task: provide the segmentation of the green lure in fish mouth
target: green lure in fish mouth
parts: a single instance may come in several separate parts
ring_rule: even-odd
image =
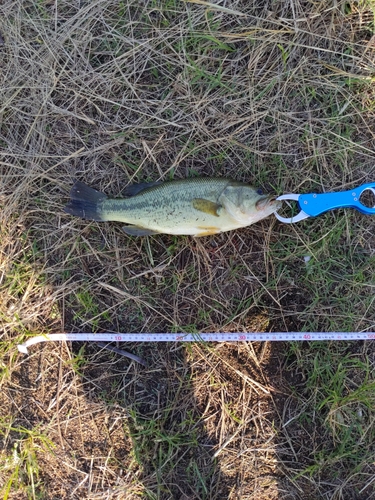
[[[75,182],[70,193],[71,200],[64,209],[66,213],[89,220],[102,221],[117,221],[125,223],[124,231],[131,236],[143,236],[153,234],[166,234],[199,236],[210,235],[247,226],[264,218],[276,211],[281,203],[276,201],[274,196],[259,194],[256,189],[247,184],[224,178],[193,178],[173,181],[133,184],[124,190],[125,198],[111,198],[79,181]]]

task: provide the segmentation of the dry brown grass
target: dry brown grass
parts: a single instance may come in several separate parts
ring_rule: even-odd
[[[375,330],[374,309],[375,219],[348,210],[328,214],[295,226],[284,226],[272,218],[243,230],[203,239],[163,236],[134,239],[125,235],[118,224],[89,223],[66,216],[62,210],[74,177],[117,197],[129,182],[207,175],[231,176],[277,193],[340,190],[375,180],[374,151],[374,5],[373,1],[230,1],[213,8],[208,2],[99,0],[86,3],[6,1],[0,4],[0,283],[1,361],[0,428],[1,444],[0,484],[4,498],[171,499],[366,499],[375,497],[372,456],[374,442],[373,385],[374,357],[368,344],[313,345],[131,345],[126,347],[149,361],[147,370],[94,345],[47,345],[34,347],[29,358],[16,353],[15,345],[27,335],[56,331],[108,331],[345,330]]]

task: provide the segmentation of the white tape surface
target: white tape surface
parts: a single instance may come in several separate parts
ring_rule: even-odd
[[[19,351],[28,354],[28,347],[41,342],[60,341],[129,342],[185,342],[200,341],[213,342],[252,341],[315,341],[326,340],[330,341],[347,340],[375,340],[375,332],[321,332],[291,332],[251,333],[247,332],[243,333],[202,333],[196,334],[174,333],[59,333],[42,335],[29,338],[26,342],[17,346]]]

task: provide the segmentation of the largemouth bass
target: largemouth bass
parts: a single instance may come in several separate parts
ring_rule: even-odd
[[[223,178],[194,178],[165,182],[134,184],[124,190],[125,198],[112,199],[79,181],[75,182],[71,190],[71,200],[64,210],[69,214],[91,220],[102,221],[117,221],[127,223],[123,231],[134,236],[142,236],[160,233],[183,235],[206,236],[250,225],[270,215],[280,208],[281,202],[275,200],[275,196],[263,195],[247,184]]]

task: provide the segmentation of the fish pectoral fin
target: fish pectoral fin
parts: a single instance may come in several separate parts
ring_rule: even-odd
[[[219,217],[219,211],[222,207],[218,204],[209,200],[204,199],[200,198],[196,198],[192,200],[192,202],[193,207],[197,210],[217,217]]]
[[[136,196],[137,195],[143,191],[161,184],[164,182],[160,181],[155,181],[157,182],[145,183],[147,182],[141,183],[135,183],[128,186],[122,191],[122,195],[128,197]]]
[[[136,226],[128,225],[130,226],[123,226],[122,228],[125,233],[132,236],[145,236],[157,234],[160,234],[152,230]]]

